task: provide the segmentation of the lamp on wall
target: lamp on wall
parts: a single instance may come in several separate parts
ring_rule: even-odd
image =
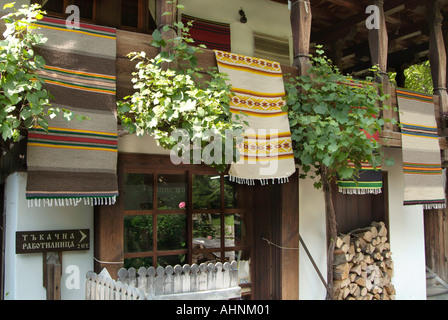
[[[240,8],[239,13],[241,17],[240,16],[240,21],[241,23],[245,23],[247,22],[247,18],[244,11],[241,9]]]

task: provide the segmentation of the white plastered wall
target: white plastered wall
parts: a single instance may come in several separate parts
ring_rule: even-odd
[[[292,34],[290,22],[290,12],[286,5],[267,0],[209,0],[205,1],[201,0],[179,0],[179,4],[186,7],[179,12],[196,17],[230,24],[231,38],[231,48],[232,52],[249,56],[254,56],[254,31],[264,34],[274,36],[288,40],[290,44],[290,51],[292,51]],[[240,23],[239,9],[243,10],[247,18],[247,23]]]
[[[60,230],[83,229],[90,229],[90,250],[82,251],[62,252],[61,296],[62,300],[83,300],[85,296],[85,276],[88,271],[93,270],[93,207],[81,205],[74,207],[35,207],[29,208],[25,197],[26,183],[26,173],[14,173],[7,178],[5,190],[5,300],[46,300],[46,291],[43,285],[43,253],[21,254],[15,254],[15,236],[17,231]]]
[[[401,148],[388,148],[384,150],[385,158],[394,158],[394,165],[389,167],[384,162],[383,169],[388,172],[389,223],[389,237],[395,273],[392,281],[397,291],[396,300],[426,300],[425,252],[424,237],[423,210],[422,206],[403,206],[404,185],[403,178]],[[299,187],[299,205],[300,210],[299,227],[300,233],[322,274],[326,279],[326,225],[324,199],[322,191],[314,189],[311,179],[301,180]],[[318,300],[325,299],[326,290],[302,247],[301,249],[299,263],[299,300]]]

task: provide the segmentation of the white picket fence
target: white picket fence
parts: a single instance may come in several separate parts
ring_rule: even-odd
[[[241,298],[241,289],[238,285],[238,278],[237,261],[231,263],[199,264],[176,266],[140,268],[137,272],[135,268],[127,269],[123,268],[118,271],[118,281],[114,280],[106,275],[100,275],[90,272],[86,275],[86,300],[195,300],[199,299],[204,300],[219,300]]]

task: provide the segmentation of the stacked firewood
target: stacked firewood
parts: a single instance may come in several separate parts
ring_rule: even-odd
[[[391,258],[390,245],[387,236],[387,228],[383,222],[373,222],[369,227],[357,229],[352,231],[347,234],[340,234],[336,241],[333,266],[334,266],[334,274],[333,297],[338,300],[391,300],[395,299],[395,289],[391,281],[394,271],[394,266]]]

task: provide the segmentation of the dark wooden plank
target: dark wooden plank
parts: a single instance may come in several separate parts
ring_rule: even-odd
[[[124,197],[118,196],[115,204],[111,206],[95,206],[94,219],[94,256],[96,259],[94,266],[95,273],[100,273],[103,268],[107,267],[107,269],[112,278],[117,278],[119,269],[123,267],[123,264],[119,263],[124,261],[124,222],[123,218],[124,206]],[[119,189],[123,184],[123,180],[124,176],[123,171],[123,158],[119,156],[117,170]],[[97,261],[110,262],[108,263],[102,263]],[[121,195],[123,190],[119,190]]]
[[[292,1],[291,8],[290,18],[292,31],[293,47],[294,60],[293,65],[297,67],[299,74],[306,74],[309,67],[309,52],[311,32],[312,13],[310,3],[302,1]]]
[[[289,178],[289,182],[281,185],[281,246],[289,248],[298,248],[300,240],[299,237],[299,226],[298,185],[299,187],[298,179],[299,179],[297,172]],[[281,300],[297,300],[299,296],[299,250],[282,250],[281,253],[280,263],[281,281]]]

